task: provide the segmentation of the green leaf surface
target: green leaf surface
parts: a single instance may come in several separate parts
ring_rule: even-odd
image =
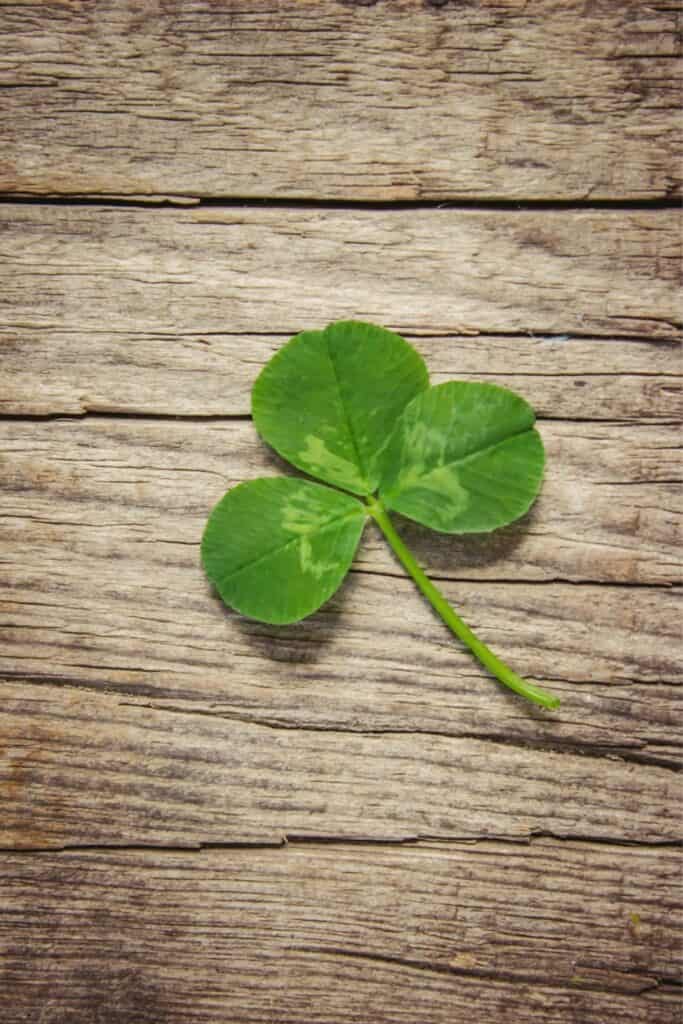
[[[241,484],[227,492],[212,510],[202,538],[201,553],[204,569],[225,603],[249,617],[273,624],[284,624],[298,621],[318,609],[337,590],[350,566],[367,517],[367,508],[357,499],[321,485],[295,478],[276,477],[258,479]]]
[[[374,325],[342,320],[321,331],[306,331],[292,338],[267,364],[255,383],[251,397],[254,422],[259,433],[283,458],[310,475],[361,496],[373,493],[379,484],[383,451],[405,405],[428,386],[428,372],[419,354],[400,336]]]
[[[433,387],[417,396],[404,410],[386,451],[380,492],[384,505],[434,530],[451,533],[487,532],[511,522],[528,511],[540,487],[544,464],[544,451],[540,436],[533,426],[536,414],[526,401],[511,391],[491,384],[452,381]]]
[[[366,520],[371,515],[415,584],[449,628],[502,684],[541,707],[557,708],[559,699],[520,677],[471,631],[422,569],[394,527],[387,509],[393,509],[435,530],[456,533],[490,531],[525,514],[537,494],[543,474],[544,452],[531,407],[515,393],[490,384],[450,382],[429,389],[427,371],[419,355],[399,336],[370,324],[347,321],[295,336],[268,363],[253,386],[252,405],[256,428],[280,455],[305,472],[368,500],[290,476],[259,479],[232,488],[211,511],[202,540],[201,552],[204,569],[227,605],[252,618],[272,624],[293,623],[313,613],[337,590],[351,564]]]

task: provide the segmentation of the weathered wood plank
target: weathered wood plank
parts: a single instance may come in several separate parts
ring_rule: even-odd
[[[16,194],[174,196],[322,197],[359,200],[411,200],[423,198],[647,199],[673,195],[680,184],[680,42],[676,9],[651,7],[634,0],[581,4],[564,0],[443,3],[342,4],[327,0],[267,4],[251,0],[223,5],[204,0],[174,0],[137,5],[111,0],[94,5],[3,0],[0,87],[4,87],[0,145],[0,190]]]
[[[93,559],[74,558],[75,571],[68,576],[45,553],[42,590],[38,577],[22,581],[1,603],[4,642],[0,669],[4,674],[113,692],[163,708],[209,713],[291,728],[417,732],[499,739],[531,745],[631,755],[643,760],[680,762],[680,648],[678,602],[662,592],[632,591],[561,587],[531,588],[486,584],[442,588],[478,631],[521,672],[544,683],[563,698],[562,709],[549,717],[534,712],[498,688],[444,630],[405,582],[354,575],[327,608],[305,624],[278,631],[230,615],[186,573],[167,566],[163,586],[157,583],[162,569],[154,566],[127,583],[127,563],[105,567]]]
[[[289,336],[196,334],[184,333],[162,336],[131,330],[120,334],[105,327],[84,332],[35,327],[6,329],[1,336],[0,415],[80,415],[88,411],[200,416],[243,415],[250,413],[250,389],[260,368]],[[447,379],[490,380],[523,393],[541,417],[648,422],[681,418],[680,344],[645,341],[561,336],[539,337],[530,334],[511,337],[502,335],[409,338],[426,359],[434,384]]]
[[[673,210],[258,208],[232,204],[164,210],[11,204],[1,210],[0,415],[100,414],[75,421],[0,423],[2,435],[0,845],[24,853],[0,853],[2,1020],[60,1023],[257,1022],[327,1022],[603,1021],[672,1024],[681,922],[675,886],[680,832],[680,631],[672,582],[677,582],[675,421],[680,329],[680,216]],[[361,200],[482,199],[648,200],[673,195],[680,186],[676,12],[628,2],[422,5],[410,0],[365,9],[331,2],[217,5],[207,0],[142,5],[0,2],[0,193],[30,196],[222,197]],[[414,336],[437,379],[486,375],[524,393],[538,408],[552,468],[532,517],[498,536],[467,544],[400,526],[465,617],[520,670],[563,696],[558,715],[528,709],[493,683],[437,622],[370,531],[348,584],[320,614],[291,630],[260,626],[227,612],[211,593],[198,565],[198,540],[207,510],[227,485],[283,466],[258,443],[250,423],[122,420],[105,412],[197,416],[245,415],[253,375],[288,334],[344,315],[372,319]],[[175,850],[37,854],[37,847],[151,843]],[[340,839],[409,840],[426,836],[450,841],[391,846],[345,845]],[[281,844],[283,849],[187,851],[204,843]]]
[[[88,557],[102,557],[109,548],[134,564],[138,559],[147,571],[167,558],[192,573],[196,563],[197,547],[208,511],[229,486],[254,477],[294,471],[258,438],[251,421],[158,421],[99,416],[82,421],[4,422],[1,427],[3,450],[0,473],[5,494],[3,529],[8,547],[53,548],[58,563],[63,545]],[[677,512],[677,480],[680,474],[677,427],[548,421],[539,425],[548,453],[547,474],[540,497],[528,517],[494,534],[457,538],[426,531],[406,521],[402,527],[431,571],[450,578],[667,584],[680,582],[680,522]],[[359,563],[368,570],[401,574],[378,536],[368,527]],[[30,575],[43,556],[30,556],[24,567]]]
[[[107,328],[112,338],[147,333],[199,337],[206,333],[286,333],[352,316],[418,334],[456,334],[470,331],[597,335],[636,335],[668,339],[680,337],[681,220],[679,211],[513,211],[428,209],[422,211],[261,208],[142,209],[9,204],[0,210],[3,239],[0,267],[5,267],[3,326],[85,332]]]
[[[599,756],[518,747],[507,742],[428,734],[281,727],[209,714],[162,710],[106,693],[23,683],[3,682],[3,750],[0,783],[4,806],[0,827],[0,846],[7,848],[49,848],[77,844],[130,844],[192,846],[207,842],[278,843],[288,836],[400,841],[411,837],[525,839],[537,833],[561,837],[658,843],[682,838],[678,810],[683,793],[681,775],[661,766],[628,763]]]
[[[670,685],[681,680],[678,594],[661,589],[549,583],[565,572],[569,579],[619,572],[631,582],[647,560],[652,574],[659,538],[648,505],[638,514],[636,484],[585,488],[591,459],[571,463],[566,488],[552,503],[552,470],[535,520],[486,539],[438,538],[405,523],[402,529],[422,561],[442,581],[443,590],[475,628],[522,671],[557,688],[565,700],[560,716],[522,714],[515,698],[506,699],[428,609],[370,525],[353,574],[326,608],[303,624],[280,629],[259,625],[226,611],[211,592],[199,566],[198,545],[207,511],[229,483],[277,468],[247,423],[215,424],[97,421],[5,424],[4,503],[1,518],[5,590],[0,606],[5,627],[0,669],[8,673],[70,680],[176,702],[183,700],[261,719],[328,727],[367,727],[503,735],[534,743],[573,743],[670,756],[675,745],[676,691]],[[649,483],[642,484],[643,500],[658,503],[657,474],[666,472],[667,448],[649,450],[646,437],[632,454]],[[603,443],[601,472],[630,472],[618,459],[629,447]],[[660,549],[659,579],[675,580],[677,552]],[[594,532],[613,504],[615,535]],[[635,443],[647,428],[617,428]],[[622,530],[632,537],[632,547],[618,548]]]
[[[585,587],[580,594],[559,586],[526,595],[520,587],[443,587],[485,637],[527,675],[542,681],[563,697],[562,710],[549,718],[536,714],[501,692],[430,616],[404,581],[349,579],[341,596],[310,622],[284,632],[225,616],[220,605],[205,595],[203,605],[181,588],[188,575],[169,570],[168,592],[144,579],[128,586],[90,560],[77,562],[78,571],[96,580],[97,595],[66,581],[46,556],[46,587],[21,585],[1,603],[4,642],[2,669],[4,673],[115,691],[171,709],[196,710],[289,727],[440,733],[447,735],[503,738],[531,745],[632,754],[646,761],[680,761],[679,721],[677,603],[660,593],[609,593]],[[597,624],[587,617],[587,608],[600,617]]]
[[[10,999],[3,1012],[6,1024],[38,1019],[47,1024],[158,1022],[302,1022],[315,1005],[315,1022],[463,1022],[469,1019],[549,1024],[617,1018],[630,1024],[673,1024],[678,1002],[667,985],[680,977],[681,918],[678,891],[680,853],[676,850],[596,846],[542,839],[528,845],[482,842],[473,845],[428,843],[390,848],[339,844],[323,846],[291,844],[279,850],[205,850],[200,853],[120,851],[0,856],[0,886],[5,914],[0,918],[0,968]]]
[[[640,753],[647,758],[678,758],[676,688],[682,665],[677,593],[652,587],[576,586],[552,580],[675,581],[679,563],[669,483],[676,437],[663,444],[663,428],[592,425],[582,439],[579,425],[542,424],[551,454],[549,476],[535,516],[505,532],[468,540],[431,535],[404,521],[401,528],[423,562],[468,621],[520,670],[558,690],[565,700],[560,716],[531,715],[502,693],[430,612],[370,524],[351,577],[326,608],[302,625],[279,629],[258,625],[226,611],[211,592],[199,566],[198,545],[208,509],[230,484],[281,468],[246,422],[214,423],[96,420],[5,424],[2,480],[5,497],[0,517],[5,585],[0,610],[4,631],[0,671],[116,689],[178,706],[194,706],[295,726],[416,730],[506,737],[533,744],[569,744]]]

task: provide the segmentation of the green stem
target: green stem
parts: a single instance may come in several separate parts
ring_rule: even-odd
[[[396,531],[386,510],[379,499],[368,498],[368,506],[370,513],[380,527],[396,556],[413,579],[419,589],[451,630],[470,650],[478,659],[500,682],[527,699],[545,708],[556,709],[560,703],[558,698],[529,683],[516,674],[483,643],[476,636],[455,612],[435,585],[430,581]]]

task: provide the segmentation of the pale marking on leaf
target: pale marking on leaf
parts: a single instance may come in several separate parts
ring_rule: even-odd
[[[221,578],[223,582],[233,579],[248,569],[252,569],[261,563],[300,542],[306,532],[314,532],[321,533],[327,531],[330,527],[335,526],[347,519],[351,519],[363,513],[360,506],[358,511],[354,510],[342,514],[326,521],[321,519],[316,526],[310,526],[307,530],[303,528],[292,530],[293,535],[286,541],[275,546],[256,558],[244,563],[236,569]]]
[[[533,431],[533,427],[525,427],[524,429],[490,445],[454,459],[442,461],[429,471],[423,466],[412,464],[401,469],[395,485],[389,490],[388,495],[394,496],[416,487],[431,489],[430,480],[441,484],[445,479],[444,470],[457,478],[457,468],[476,461],[480,457],[491,453],[515,439]],[[404,436],[404,448],[414,451],[419,444],[424,455],[428,432],[433,433],[432,428],[427,428],[424,424],[416,423]],[[439,459],[444,460],[444,445],[440,438],[441,455]],[[415,444],[414,438],[418,439]]]
[[[329,520],[329,508],[322,503],[316,505],[309,496],[297,495],[286,501],[282,511],[282,523],[283,529],[298,536],[300,542],[299,549],[299,561],[302,572],[308,573],[319,580],[327,573],[338,571],[338,562],[334,560],[314,559],[310,536],[320,533],[339,520]],[[357,514],[355,510],[348,516]]]
[[[444,497],[448,497],[459,511],[463,511],[470,502],[470,495],[467,489],[462,486],[458,477],[458,473],[447,466],[440,466],[423,477],[416,473],[414,479],[402,484],[399,494],[404,496],[415,490],[423,490]]]
[[[314,559],[313,555],[311,541],[307,535],[300,538],[299,557],[300,567],[302,572],[311,574],[318,582],[327,573],[338,571],[338,562]]]
[[[317,475],[323,478],[326,471],[331,474],[338,475],[347,481],[359,485],[363,490],[366,486],[366,480],[359,474],[358,467],[348,460],[330,451],[324,441],[318,436],[309,434],[305,438],[305,447],[296,457],[306,465]]]

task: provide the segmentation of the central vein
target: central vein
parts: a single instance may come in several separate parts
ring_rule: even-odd
[[[329,338],[325,334],[328,356],[339,396],[340,403],[353,449],[356,461],[363,482],[367,488],[368,494],[371,489],[366,470],[364,460],[362,457],[352,420],[348,409],[346,405],[340,379],[335,361],[330,346]]]

